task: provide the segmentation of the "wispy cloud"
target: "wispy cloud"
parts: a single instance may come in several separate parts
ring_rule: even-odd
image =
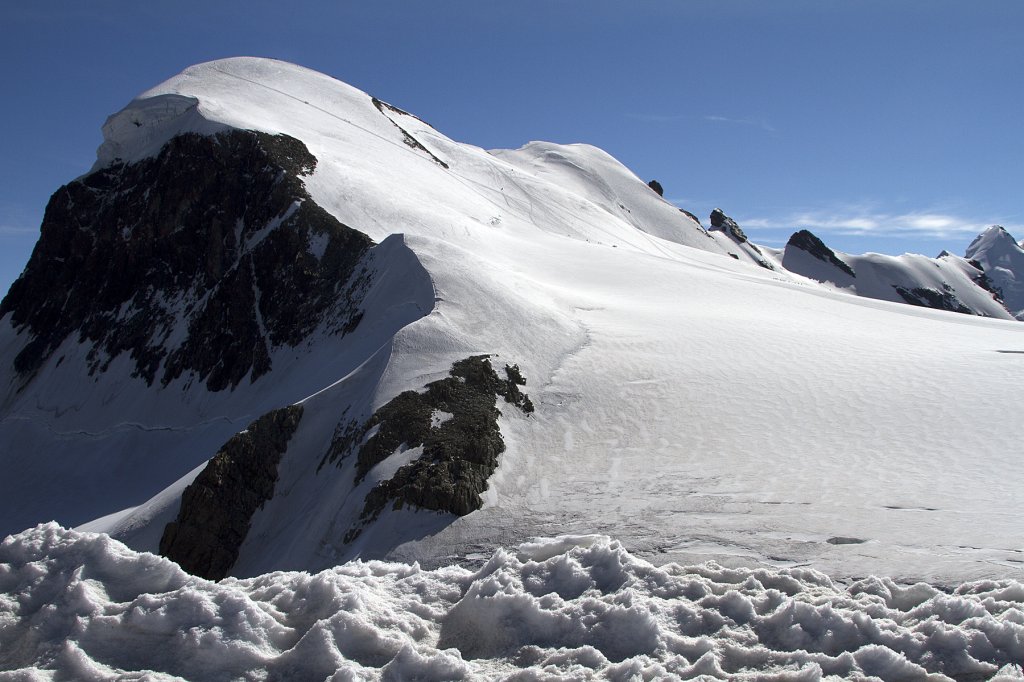
[[[767,132],[777,132],[776,128],[766,119],[762,117],[735,118],[718,115],[707,115],[702,118],[708,122],[732,124],[755,127]]]
[[[718,115],[711,115],[699,116],[692,114],[673,114],[646,112],[626,112],[625,117],[641,122],[663,124],[684,121],[697,122],[701,120],[714,123],[744,126],[757,128],[766,132],[776,133],[777,129],[764,117],[753,117],[737,118]]]
[[[808,229],[815,232],[854,236],[905,238],[906,237],[946,239],[976,235],[993,224],[999,224],[1011,231],[1024,232],[1024,226],[994,216],[987,220],[979,220],[950,213],[934,211],[921,211],[897,213],[865,209],[847,209],[798,211],[777,216],[747,217],[740,222],[744,229]]]
[[[0,224],[0,237],[21,237],[30,235],[38,232],[38,228],[33,228],[14,225]]]
[[[788,242],[788,238],[777,238],[758,236],[756,240],[757,244],[761,246],[766,246],[776,248],[784,247]]]

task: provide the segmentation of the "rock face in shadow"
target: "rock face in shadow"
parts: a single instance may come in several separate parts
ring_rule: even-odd
[[[722,231],[739,243],[743,243],[748,241],[747,237],[736,222],[728,216],[719,208],[715,208],[711,213],[709,217],[712,230]]]
[[[785,246],[787,250],[791,248],[800,249],[817,259],[835,266],[851,277],[856,277],[854,270],[846,263],[837,257],[833,251],[824,244],[822,240],[808,230],[800,230],[792,235]]]
[[[921,287],[909,289],[898,285],[892,285],[904,301],[912,305],[967,314],[976,314],[959,300],[948,285],[943,291]]]
[[[495,401],[498,396],[527,414],[535,411],[532,402],[520,389],[526,382],[517,365],[504,366],[505,378],[498,377],[487,356],[475,356],[453,363],[450,377],[428,384],[423,392],[405,391],[382,407],[363,425],[346,429],[335,438],[325,462],[356,456],[356,482],[361,481],[374,467],[397,451],[422,447],[422,456],[398,469],[390,479],[379,482],[367,495],[360,522],[346,533],[345,541],[350,542],[391,503],[397,510],[406,505],[464,516],[482,506],[480,495],[487,489],[487,481],[497,467],[499,456],[505,448],[497,420],[500,414]]]
[[[166,526],[159,547],[160,554],[176,562],[188,572],[212,580],[224,578],[237,559],[239,550],[248,532],[252,516],[273,494],[278,477],[278,465],[302,417],[303,409],[299,404],[267,413],[225,443],[195,480],[184,490],[177,519]]]
[[[685,209],[680,208],[679,211],[699,225],[703,230],[703,226],[700,220],[696,215],[689,211]]]
[[[977,261],[971,260],[967,262],[978,271],[977,275],[971,278],[973,282],[990,293],[995,300],[1006,307],[1003,295],[1002,290],[994,284]],[[1013,314],[1014,311],[1008,309],[1009,313]]]
[[[210,136],[184,134],[171,139],[156,157],[131,164],[114,164],[60,187],[47,205],[39,240],[25,270],[0,304],[0,317],[10,312],[15,327],[29,332],[13,363],[26,384],[68,336],[89,345],[89,370],[94,374],[105,370],[115,356],[128,352],[134,364],[134,375],[165,384],[191,371],[214,392],[235,386],[247,376],[254,380],[270,370],[273,347],[296,345],[327,318],[333,331],[344,333],[359,323],[360,260],[373,243],[368,237],[340,223],[310,199],[300,177],[312,173],[317,161],[302,142],[287,136],[237,130]]]

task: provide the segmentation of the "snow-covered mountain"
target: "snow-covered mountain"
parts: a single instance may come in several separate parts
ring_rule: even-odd
[[[785,680],[821,676],[1013,675],[1023,655],[1019,494],[1023,329],[992,295],[1011,291],[997,268],[1018,272],[998,233],[986,232],[965,259],[841,255],[802,231],[782,251],[758,247],[720,210],[706,228],[594,146],[533,142],[520,149],[487,151],[451,140],[410,114],[319,73],[273,60],[238,58],[198,65],[145,93],[107,121],[95,168],[54,193],[31,261],[0,306],[0,531],[12,533],[52,518],[76,531],[45,524],[10,537],[0,546],[0,670],[45,666],[80,679],[146,670],[192,679],[254,676],[400,679],[415,672],[433,679],[604,675],[615,679],[774,674]],[[959,586],[955,593],[872,578],[838,586],[818,570],[844,580],[873,574]],[[195,575],[227,579],[215,585],[141,551],[161,552]],[[720,562],[687,570],[665,562]],[[421,562],[347,564],[353,558]]]
[[[968,247],[965,257],[984,272],[993,289],[998,292],[1006,308],[1018,319],[1024,318],[1024,249],[1002,226],[994,226],[981,233]]]
[[[1007,319],[1011,316],[988,274],[988,269],[978,262],[943,252],[937,259],[915,254],[892,256],[878,254],[854,255],[833,251],[811,232],[802,229],[792,235],[784,249],[771,251],[788,271],[799,274],[845,292],[876,299],[904,303],[954,312]]]
[[[973,319],[884,300],[1010,318],[982,283],[987,260],[839,255],[802,231],[781,252],[755,246],[721,210],[712,214],[708,231],[604,152],[591,146],[533,142],[518,150],[484,150],[452,141],[414,116],[321,74],[272,60],[237,58],[195,66],[144,94],[107,121],[95,168],[53,195],[33,258],[0,307],[3,462],[0,520],[8,533],[48,519],[110,533],[138,550],[162,551],[197,573],[216,577],[329,566],[354,557],[394,557],[437,565],[536,536],[578,531],[611,533],[644,557],[780,565],[811,564],[847,575],[869,571],[946,580],[988,576],[1015,565],[1017,516],[1005,513],[1019,487],[1016,435],[1002,427],[1018,418],[1020,328],[1010,321]],[[967,509],[995,518],[980,530]]]

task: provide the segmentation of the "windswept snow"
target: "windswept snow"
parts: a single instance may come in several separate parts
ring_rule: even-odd
[[[1024,659],[1024,584],[1009,580],[965,583],[943,592],[925,584],[901,586],[874,576],[842,585],[811,569],[726,569],[714,564],[654,566],[629,554],[619,543],[602,536],[565,536],[498,550],[478,568],[452,566],[431,571],[412,565],[373,561],[349,563],[317,573],[283,572],[213,583],[188,575],[166,559],[134,552],[105,535],[73,532],[49,523],[8,538],[0,546],[0,669],[1,679],[160,679],[164,680],[285,679],[515,679],[520,680],[709,678],[799,680],[830,678],[885,679],[1024,679],[1018,664]]]

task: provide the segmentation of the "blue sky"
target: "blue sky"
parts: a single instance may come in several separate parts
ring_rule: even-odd
[[[93,0],[87,3],[36,1],[0,5],[0,87],[4,105],[0,111],[0,290],[5,291],[27,262],[49,194],[92,166],[103,120],[139,93],[197,62],[240,54],[280,58],[328,73],[417,114],[454,139],[488,148],[520,146],[530,140],[592,143],[608,151],[645,179],[658,178],[669,199],[704,218],[719,205],[757,242],[779,247],[794,230],[808,227],[839,251],[937,254],[943,247],[960,254],[976,232],[997,222],[1024,239],[1024,2],[1009,0],[958,2],[943,0],[663,0],[522,0],[511,4],[481,0],[296,2],[233,1]]]

